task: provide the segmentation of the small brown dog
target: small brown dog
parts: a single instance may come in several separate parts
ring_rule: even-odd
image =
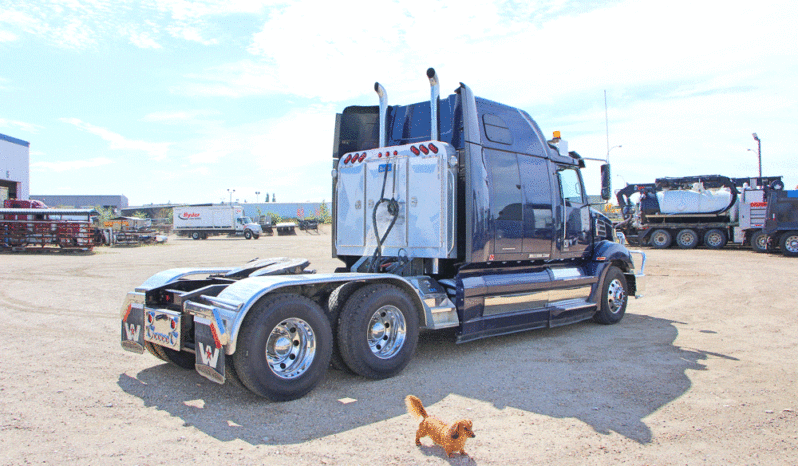
[[[435,417],[428,415],[420,399],[412,395],[408,395],[405,399],[405,403],[409,413],[416,418],[421,417],[422,419],[416,434],[415,445],[421,445],[420,439],[425,436],[429,436],[435,443],[443,447],[447,455],[451,458],[453,451],[458,451],[464,455],[468,455],[464,450],[464,445],[467,439],[476,437],[472,430],[472,422],[468,419],[464,419],[447,426],[445,422]]]

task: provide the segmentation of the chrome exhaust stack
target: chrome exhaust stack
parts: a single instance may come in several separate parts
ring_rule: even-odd
[[[387,93],[382,85],[375,81],[374,88],[379,97],[379,147],[385,147],[387,144],[387,110],[388,104]]]
[[[439,140],[438,104],[439,102],[439,81],[434,68],[429,68],[427,71],[427,76],[430,82],[431,90],[430,107],[431,105],[431,140]]]

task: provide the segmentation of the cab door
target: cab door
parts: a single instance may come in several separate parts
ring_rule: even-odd
[[[558,209],[558,233],[556,243],[560,258],[577,258],[585,256],[589,251],[589,247],[591,243],[591,227],[589,207],[584,191],[584,187],[580,173],[577,169],[569,167],[557,167],[556,177],[559,187],[560,205]]]

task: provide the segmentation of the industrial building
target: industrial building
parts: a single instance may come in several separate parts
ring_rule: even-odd
[[[29,153],[30,143],[4,134],[0,134],[0,201],[7,199],[28,199],[30,179],[29,170],[30,158]]]
[[[38,200],[50,207],[89,208],[99,207],[106,208],[113,208],[115,213],[118,214],[124,209],[128,207],[128,200],[126,196],[122,195],[31,195],[30,199]]]

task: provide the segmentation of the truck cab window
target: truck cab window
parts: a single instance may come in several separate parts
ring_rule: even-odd
[[[561,196],[565,200],[566,204],[583,204],[584,202],[581,181],[577,171],[573,169],[563,169],[558,171],[558,176],[560,183]]]

